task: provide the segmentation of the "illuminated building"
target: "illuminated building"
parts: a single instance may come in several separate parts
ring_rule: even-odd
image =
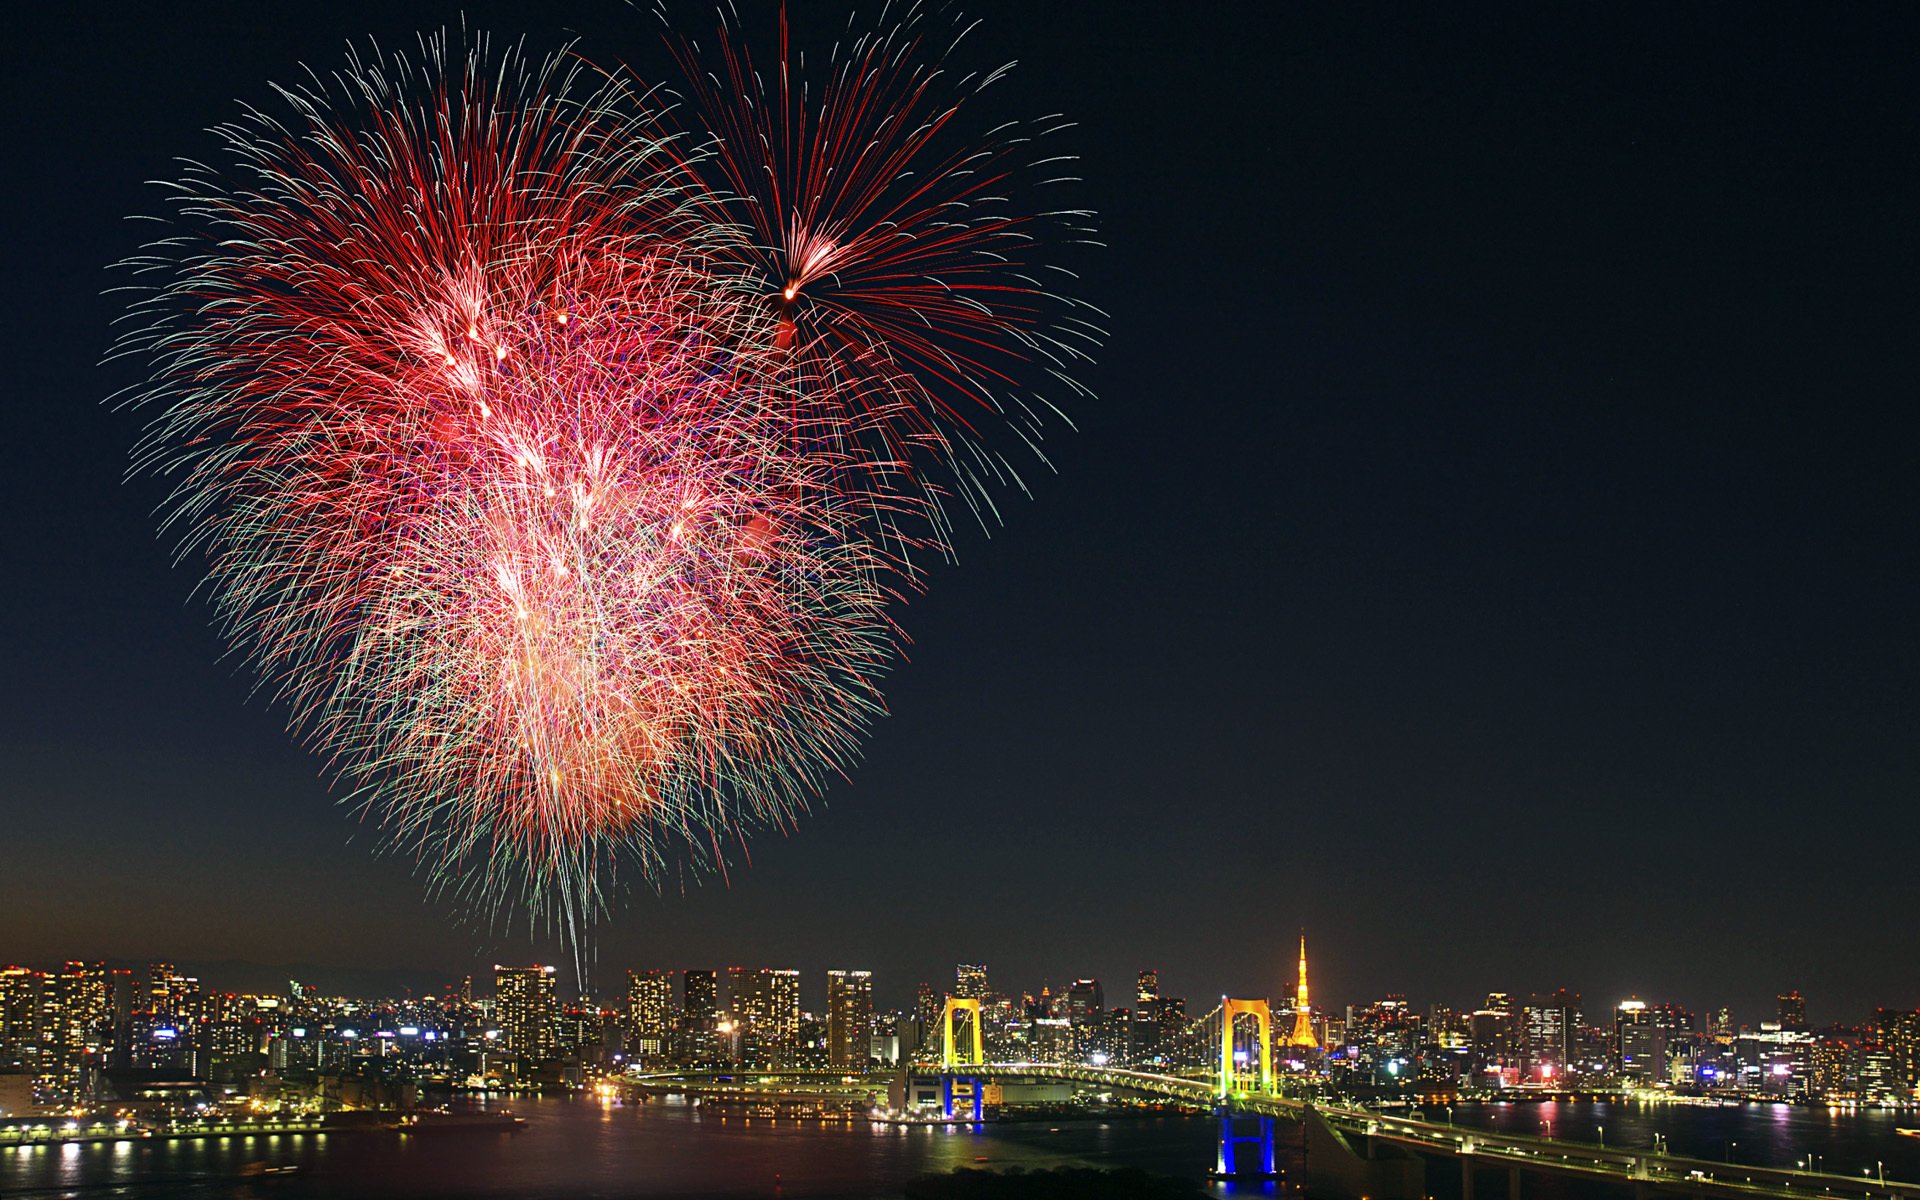
[[[1670,1050],[1676,1062],[1691,1053],[1694,1018],[1691,1012],[1670,1004],[1650,1005],[1636,998],[1622,1001],[1615,1010],[1614,1035],[1616,1069],[1625,1077],[1650,1082],[1664,1081],[1668,1079]]]
[[[1085,978],[1073,981],[1065,996],[1065,1016],[1076,1024],[1083,1024],[1098,1018],[1104,1008],[1102,987],[1097,979]]]
[[[1880,1008],[1876,1011],[1875,1024],[1879,1042],[1889,1056],[1895,1086],[1908,1101],[1913,1100],[1920,1085],[1920,1010],[1910,1011]]]
[[[669,1053],[673,1011],[671,975],[666,971],[629,972],[627,1019],[631,1050],[644,1059],[655,1061],[664,1060]]]
[[[1319,1045],[1312,1028],[1311,1007],[1304,929],[1300,936],[1297,981],[1292,1028],[1281,1042],[1283,1048],[1297,1051],[1317,1049]]]
[[[918,1030],[916,1048],[923,1056],[929,1053],[937,1055],[941,1050],[941,1026],[942,1002],[928,983],[923,982],[918,985],[916,997],[915,1020]]]
[[[77,1100],[89,1083],[88,1072],[104,1066],[111,1037],[112,1014],[109,976],[102,963],[90,967],[80,962],[70,962],[42,988],[39,1019],[40,1053],[36,1068],[36,1088],[45,1100],[58,1103]]]
[[[555,1056],[558,1011],[556,987],[556,968],[549,966],[508,967],[495,965],[495,1020],[501,1031],[502,1050],[526,1064],[546,1063]]]
[[[1796,990],[1776,997],[1779,1028],[1785,1030],[1806,1030],[1808,1026],[1805,1000]]]
[[[1475,1082],[1497,1086],[1518,1081],[1519,1067],[1517,1016],[1507,993],[1490,993],[1484,1006],[1469,1016],[1469,1034],[1472,1053],[1471,1058]]]
[[[164,1025],[189,1026],[204,1017],[199,979],[178,974],[171,964],[155,962],[149,968],[148,1010]]]
[[[987,972],[984,964],[959,963],[956,967],[955,997],[963,999],[985,999],[988,989]]]
[[[1159,1001],[1159,985],[1157,969],[1145,969],[1140,972],[1137,979],[1136,1002],[1129,1042],[1129,1061],[1136,1065],[1147,1064],[1156,1058],[1158,1050],[1157,1012]]]
[[[707,969],[690,969],[682,972],[682,1055],[686,1061],[697,1064],[716,1063],[722,1060],[722,1048],[719,1029],[720,1011],[718,973]]]
[[[29,1057],[36,1056],[39,1037],[38,1013],[40,997],[45,977],[39,972],[16,966],[0,969],[0,1062],[26,1062]]]
[[[827,1043],[829,1062],[834,1068],[864,1068],[867,1064],[868,1050],[873,1009],[871,975],[869,971],[829,970],[828,978]]]
[[[792,1063],[798,1048],[800,1013],[799,971],[791,969],[736,968],[728,970],[729,1008],[741,1037],[742,1057],[754,1066],[778,1067]]]
[[[1548,1084],[1566,1080],[1577,1049],[1577,1031],[1581,1022],[1582,1004],[1580,995],[1563,988],[1548,996],[1533,994],[1522,1013],[1521,1033],[1524,1056],[1522,1068],[1529,1081]]]

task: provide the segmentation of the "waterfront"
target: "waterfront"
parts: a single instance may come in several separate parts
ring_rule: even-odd
[[[994,1124],[975,1131],[716,1116],[676,1102],[605,1104],[585,1098],[518,1098],[511,1107],[529,1120],[522,1133],[265,1135],[176,1142],[50,1146],[0,1151],[0,1196],[26,1198],[123,1196],[170,1200],[302,1198],[324,1196],[574,1196],[600,1198],[892,1196],[913,1177],[963,1167],[1034,1170],[1065,1166],[1133,1167],[1199,1182],[1214,1155],[1214,1125],[1209,1119],[1168,1117]],[[1920,1180],[1920,1139],[1897,1137],[1894,1128],[1916,1123],[1915,1114],[1781,1106],[1722,1108],[1642,1103],[1456,1104],[1452,1115],[1460,1126],[1576,1139],[1651,1150],[1656,1132],[1676,1155],[1788,1167],[1814,1153],[1825,1171],[1859,1178],[1882,1163],[1889,1178]],[[1542,1178],[1526,1190],[1543,1198],[1573,1195],[1566,1185]],[[1437,1167],[1428,1173],[1435,1195],[1448,1195],[1453,1172]],[[1215,1188],[1220,1195],[1259,1195],[1271,1188]],[[1283,1168],[1298,1165],[1292,1147],[1283,1150]],[[1445,1120],[1442,1107],[1425,1110],[1430,1119]]]
[[[1631,1102],[1609,1103],[1462,1103],[1453,1107],[1450,1117],[1456,1124],[1514,1135],[1561,1138],[1629,1149],[1654,1150],[1654,1134],[1662,1136],[1666,1153],[1722,1163],[1731,1162],[1782,1168],[1802,1167],[1860,1179],[1883,1163],[1888,1178],[1920,1181],[1920,1139],[1897,1136],[1896,1128],[1920,1125],[1920,1112],[1827,1107],[1814,1105],[1756,1104],[1729,1106]],[[1420,1110],[1427,1120],[1443,1122],[1450,1118],[1446,1105],[1428,1105]]]

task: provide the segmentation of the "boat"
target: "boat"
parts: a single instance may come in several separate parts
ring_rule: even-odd
[[[445,1132],[517,1132],[526,1126],[526,1120],[507,1112],[454,1112],[443,1110],[423,1110],[402,1119],[399,1126],[403,1132],[422,1133]]]
[[[1906,1127],[1896,1127],[1896,1133],[1903,1136],[1916,1137],[1920,1137],[1920,1128]]]

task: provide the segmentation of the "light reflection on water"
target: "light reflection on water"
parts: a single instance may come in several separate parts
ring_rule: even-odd
[[[713,1115],[680,1103],[604,1104],[586,1099],[519,1099],[511,1106],[529,1121],[519,1135],[465,1132],[404,1136],[387,1133],[250,1136],[197,1141],[120,1143],[0,1150],[0,1194],[10,1198],[127,1196],[150,1200],[297,1200],[325,1196],[569,1196],[614,1198],[888,1196],[917,1175],[963,1167],[1043,1169],[1062,1166],[1133,1167],[1197,1181],[1215,1161],[1215,1125],[1211,1120],[1171,1118],[993,1125],[977,1130],[820,1123]],[[1722,1162],[1730,1151],[1742,1162],[1787,1165],[1816,1152],[1826,1169],[1851,1174],[1882,1160],[1891,1178],[1920,1179],[1920,1140],[1893,1136],[1895,1125],[1920,1123],[1913,1115],[1779,1107],[1709,1108],[1564,1103],[1454,1106],[1456,1124],[1539,1136],[1549,1122],[1556,1136],[1650,1149],[1654,1131],[1666,1136],[1673,1152]],[[1282,1124],[1280,1165],[1297,1174],[1296,1133]],[[1526,1187],[1528,1198],[1580,1200],[1548,1180]],[[1445,1197],[1454,1172],[1442,1165],[1429,1172],[1430,1191]],[[1214,1190],[1216,1195],[1272,1195],[1270,1186]],[[260,1175],[268,1166],[297,1166],[291,1175]]]

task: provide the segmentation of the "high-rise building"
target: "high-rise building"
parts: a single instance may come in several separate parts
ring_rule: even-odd
[[[866,1067],[873,1009],[871,971],[829,970],[828,975],[827,1037],[829,1061],[834,1068],[858,1069]]]
[[[1677,1010],[1667,1005],[1651,1006],[1635,997],[1618,1003],[1615,1018],[1615,1053],[1617,1069],[1624,1076],[1635,1079],[1660,1080],[1665,1078],[1667,1069],[1667,1047],[1670,1034],[1675,1026]]]
[[[984,964],[959,963],[956,967],[955,997],[963,999],[984,999],[988,992],[987,970]]]
[[[1805,999],[1796,990],[1776,996],[1779,1027],[1784,1030],[1799,1031],[1808,1029]]]
[[[38,1009],[44,977],[40,972],[17,966],[10,966],[0,970],[0,1063],[25,1062],[30,1053],[36,1050],[39,1037]]]
[[[728,970],[728,1006],[735,1023],[745,1059],[756,1066],[777,1067],[791,1065],[798,1049],[800,1014],[799,971],[791,969],[736,968]]]
[[[635,972],[628,971],[628,1032],[632,1052],[645,1059],[657,1061],[666,1057],[669,1052],[673,1011],[671,974],[664,971]]]
[[[682,972],[682,1055],[686,1060],[696,1064],[721,1062],[725,1056],[720,1033],[720,1006],[718,973],[707,969],[689,969]]]
[[[1484,1005],[1468,1017],[1472,1067],[1476,1082],[1503,1083],[1517,1082],[1521,1061],[1519,1016],[1508,993],[1489,993]]]
[[[715,1019],[719,1014],[718,975],[714,970],[689,969],[682,972],[682,1004],[685,1017],[690,1021]]]
[[[925,1058],[938,1054],[942,1048],[941,1040],[945,1034],[942,1024],[943,1003],[929,983],[923,982],[918,985],[916,996],[915,1019],[918,1029],[917,1048]]]
[[[1065,1016],[1078,1025],[1097,1020],[1104,1009],[1103,990],[1098,980],[1093,978],[1083,978],[1074,981],[1067,991],[1065,1001]]]
[[[110,977],[103,964],[69,963],[42,988],[39,1019],[40,1041],[36,1086],[45,1098],[57,1103],[78,1100],[89,1081],[89,1071],[105,1066],[111,1042],[112,1013]]]
[[[1578,1049],[1578,1031],[1582,1018],[1582,1003],[1580,995],[1563,988],[1549,995],[1533,994],[1522,1012],[1521,1033],[1524,1058],[1522,1068],[1531,1081],[1549,1083],[1565,1079]]]
[[[501,1030],[504,1051],[528,1065],[550,1061],[555,1056],[558,1016],[556,968],[549,966],[508,967],[495,965],[495,1019]]]
[[[1888,1056],[1894,1086],[1904,1099],[1913,1100],[1916,1088],[1920,1088],[1920,1010],[1911,1011],[1881,1008],[1876,1011],[1875,1023],[1878,1039]]]
[[[1149,968],[1139,972],[1137,980],[1136,1003],[1136,1011],[1141,1012],[1147,1009],[1159,996],[1158,970]]]

